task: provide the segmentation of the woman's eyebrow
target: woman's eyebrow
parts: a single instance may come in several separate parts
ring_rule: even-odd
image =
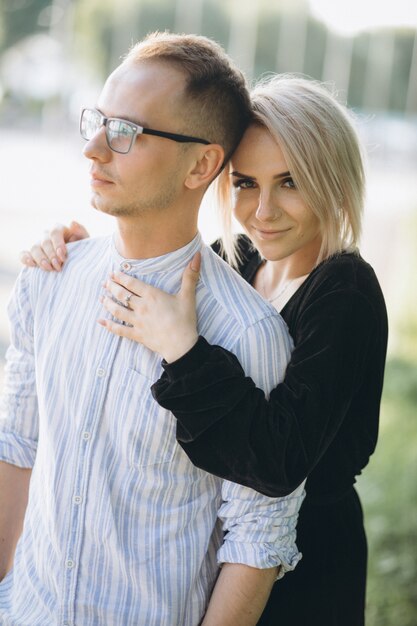
[[[241,173],[237,171],[233,171],[230,175],[236,177],[248,179],[252,180],[256,180],[256,178],[255,177],[244,174]]]
[[[256,177],[248,175],[243,174],[237,171],[234,171],[229,175],[233,176],[252,180],[256,180]],[[291,175],[289,171],[285,171],[274,175],[274,179],[282,178],[286,177],[290,177]]]

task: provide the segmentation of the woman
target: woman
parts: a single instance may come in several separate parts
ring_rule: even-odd
[[[326,90],[310,80],[278,75],[257,86],[253,92],[254,119],[219,183],[225,226],[223,247],[216,241],[214,250],[227,256],[240,272],[283,316],[296,345],[284,380],[267,398],[244,373],[235,356],[197,336],[192,285],[199,274],[188,267],[184,277],[183,290],[176,296],[166,295],[135,280],[128,288],[142,297],[131,310],[119,306],[117,317],[131,325],[123,326],[102,320],[108,331],[139,340],[163,355],[183,355],[172,363],[164,362],[164,376],[153,386],[154,398],[178,418],[177,438],[193,462],[206,470],[276,497],[289,493],[307,476],[306,497],[300,513],[297,542],[304,557],[294,572],[276,584],[259,624],[294,626],[316,623],[322,626],[360,626],[364,624],[367,548],[360,503],[353,484],[375,448],[387,341],[387,322],[384,300],[372,268],[360,256],[356,248],[360,232],[364,190],[364,176],[359,142],[347,113]],[[38,262],[46,255],[59,268],[64,258],[63,236],[78,236],[76,228],[55,231],[52,240],[26,254],[28,264]],[[108,281],[109,296],[130,297],[122,279]],[[247,236],[232,240],[230,202]],[[178,351],[178,337],[184,338],[183,349]],[[60,261],[55,249],[62,248]],[[109,298],[102,304],[109,309]]]

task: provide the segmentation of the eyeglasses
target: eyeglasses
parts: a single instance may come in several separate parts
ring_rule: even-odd
[[[81,113],[80,122],[80,132],[82,137],[86,140],[91,140],[101,127],[105,127],[107,143],[110,149],[118,153],[127,154],[130,150],[136,137],[141,134],[146,134],[158,136],[182,143],[192,142],[208,145],[212,142],[199,138],[141,127],[129,121],[117,118],[103,116],[100,112],[95,109],[84,108]]]

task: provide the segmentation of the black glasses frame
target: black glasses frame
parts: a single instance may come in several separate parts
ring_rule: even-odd
[[[104,125],[106,133],[106,139],[108,146],[112,151],[123,154],[127,154],[131,150],[134,140],[141,134],[145,134],[157,136],[169,139],[177,142],[184,143],[192,142],[193,143],[200,143],[208,146],[211,142],[207,140],[191,136],[179,134],[142,127],[128,120],[114,117],[107,117],[103,115],[97,109],[83,108],[80,117],[80,135],[88,142],[92,137],[86,137],[83,133],[82,122],[83,124],[83,118],[86,111],[96,113],[100,118],[100,122],[97,129]],[[108,134],[108,123],[112,121],[122,122],[131,128],[133,132],[130,139],[130,144],[127,150],[117,150],[111,146],[111,140]]]

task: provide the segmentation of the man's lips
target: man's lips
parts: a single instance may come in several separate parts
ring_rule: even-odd
[[[105,186],[108,185],[113,184],[113,181],[108,178],[104,175],[97,172],[90,172],[90,184],[95,187]]]

